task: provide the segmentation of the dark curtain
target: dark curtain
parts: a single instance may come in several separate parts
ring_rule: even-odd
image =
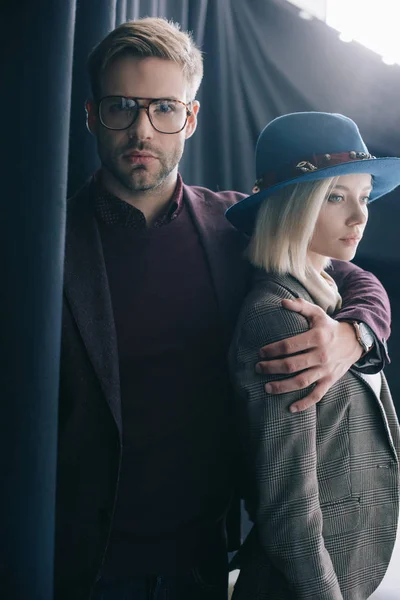
[[[359,45],[341,43],[336,33],[317,20],[305,21],[298,18],[298,10],[281,0],[22,0],[17,3],[3,2],[0,9],[2,73],[1,111],[2,155],[2,217],[0,221],[1,272],[4,276],[1,288],[1,380],[3,415],[1,422],[1,463],[0,598],[51,599],[58,373],[65,208],[65,195],[74,193],[98,166],[94,140],[85,128],[84,101],[90,95],[85,63],[89,50],[113,28],[124,20],[147,16],[163,16],[181,23],[183,29],[190,29],[204,53],[205,77],[198,97],[201,103],[198,131],[189,142],[180,168],[186,182],[216,189],[235,189],[249,193],[254,181],[253,157],[255,141],[262,127],[272,118],[290,111],[321,110],[344,113],[356,120],[372,152],[378,155],[400,155],[400,67],[386,67],[376,55]],[[387,369],[395,400],[400,395],[400,379],[396,373],[400,332],[398,313],[400,294],[396,276],[400,258],[397,236],[400,197],[397,192],[371,207],[371,224],[357,260],[380,277],[389,290],[394,310],[393,333],[390,347],[395,365]]]
[[[306,21],[299,18],[297,9],[284,0],[158,0],[147,1],[123,0],[103,1],[86,0],[78,2],[75,37],[69,175],[69,192],[73,193],[98,165],[94,140],[84,126],[84,100],[90,94],[85,64],[90,49],[114,26],[127,19],[145,16],[163,16],[180,22],[183,28],[192,30],[195,39],[204,52],[205,76],[198,97],[201,104],[198,129],[194,137],[188,141],[180,169],[187,183],[207,186],[212,189],[234,189],[249,193],[254,182],[253,154],[255,142],[260,131],[269,120],[284,113],[305,110],[323,110],[342,113],[356,120],[371,151],[378,156],[400,154],[400,66],[386,66],[377,55],[357,43],[347,44],[340,41],[336,32],[318,20]],[[361,251],[363,255],[374,255],[386,260],[400,260],[393,211],[399,211],[396,194],[379,202],[379,227],[370,227]],[[385,243],[380,234],[382,227],[386,228]]]
[[[74,192],[98,165],[94,140],[85,129],[83,105],[89,91],[85,67],[86,57],[93,45],[103,37],[107,30],[127,19],[145,16],[163,16],[180,22],[183,28],[191,30],[204,53],[205,75],[198,95],[201,105],[197,132],[188,142],[180,168],[186,182],[215,189],[234,189],[249,193],[254,183],[254,147],[258,134],[268,121],[284,113],[306,110],[318,110],[343,113],[356,121],[372,153],[378,156],[400,155],[400,66],[386,66],[378,55],[356,43],[347,44],[340,41],[337,32],[316,19],[308,21],[299,18],[299,10],[284,0],[169,0],[96,2],[96,20],[92,18],[92,0],[78,3],[75,49],[70,156],[69,191]],[[400,320],[396,319],[400,308],[400,287],[391,275],[400,267],[400,246],[397,242],[397,224],[400,218],[400,192],[396,191],[371,207],[370,223],[356,259],[360,266],[373,271],[389,289],[394,314],[392,339],[389,346],[395,365],[400,357]],[[387,371],[397,404],[400,409],[400,380],[393,365]]]
[[[0,38],[1,74],[0,111],[1,119],[1,207],[0,230],[1,283],[0,334],[1,345],[0,380],[2,414],[0,423],[0,598],[7,600],[50,600],[52,593],[57,406],[65,212],[72,62],[75,16],[75,0],[43,0],[40,4],[33,2],[2,2],[0,9],[1,34]]]

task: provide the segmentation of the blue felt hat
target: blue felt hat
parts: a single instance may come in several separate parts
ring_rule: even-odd
[[[266,126],[258,138],[256,149],[256,172],[257,180],[254,189],[255,193],[229,208],[226,213],[228,220],[238,229],[250,235],[253,229],[258,209],[263,200],[290,184],[319,180],[330,177],[359,173],[371,173],[373,181],[373,189],[370,196],[371,201],[390,192],[400,184],[400,158],[391,157],[383,158],[376,158],[370,155],[356,124],[344,115],[319,112],[300,112],[285,115],[275,119]]]

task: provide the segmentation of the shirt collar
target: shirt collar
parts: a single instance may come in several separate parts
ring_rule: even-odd
[[[145,230],[147,227],[146,219],[142,211],[109,192],[101,182],[99,170],[94,176],[93,184],[94,188],[94,204],[96,215],[101,221],[107,225],[117,225],[137,230]],[[176,188],[166,209],[153,224],[151,228],[159,228],[169,223],[177,217],[181,211],[183,204],[183,183],[181,175],[178,172]]]

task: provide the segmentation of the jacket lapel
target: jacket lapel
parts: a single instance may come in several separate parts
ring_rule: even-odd
[[[245,237],[236,230],[224,217],[225,209],[229,207],[222,202],[216,201],[213,194],[209,195],[185,185],[184,190],[184,200],[188,208],[204,249],[214,289],[216,294],[217,302],[227,341],[229,343],[241,304],[248,288],[249,283],[250,269],[243,257],[246,241]]]
[[[117,341],[109,289],[100,237],[95,217],[90,204],[90,183],[69,201],[67,216],[64,282],[64,291],[95,372],[99,380],[106,399],[121,436],[122,430]]]
[[[365,383],[374,395],[378,405],[393,454],[397,462],[398,459],[398,454],[400,447],[399,428],[394,407],[391,399],[391,395],[385,378],[383,372],[378,373],[381,379],[381,389],[379,395],[377,393],[376,387],[371,380],[371,376],[352,369],[353,374],[354,374]]]

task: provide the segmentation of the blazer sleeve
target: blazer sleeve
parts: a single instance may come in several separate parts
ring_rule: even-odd
[[[293,414],[288,410],[291,403],[307,395],[312,388],[280,395],[267,394],[264,389],[265,383],[279,377],[257,375],[254,368],[258,358],[259,348],[266,344],[304,332],[308,329],[307,321],[299,314],[281,308],[279,299],[274,307],[249,306],[242,316],[230,353],[230,365],[236,396],[236,408],[241,437],[243,455],[245,460],[247,489],[245,494],[246,506],[252,519],[256,525],[262,547],[269,559],[285,578],[293,600],[343,600],[339,585],[329,553],[325,547],[322,532],[322,515],[319,503],[316,446],[316,417],[318,408],[315,406],[304,412]]]
[[[381,370],[389,360],[387,342],[390,335],[391,317],[391,310],[388,295],[379,280],[371,273],[349,262],[336,260],[332,262],[333,270],[329,272],[335,280],[342,298],[342,308],[335,316],[336,320],[361,321],[368,325],[374,333],[377,347],[355,366],[367,373],[375,373]]]

